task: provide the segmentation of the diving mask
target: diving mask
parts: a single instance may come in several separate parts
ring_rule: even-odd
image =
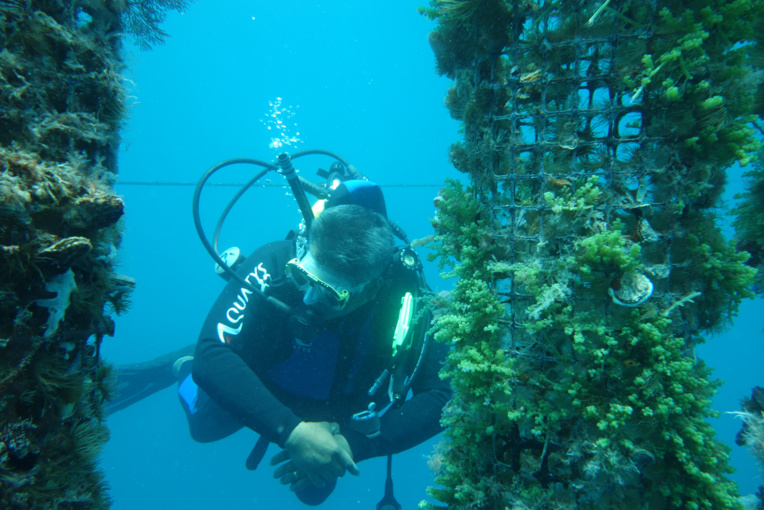
[[[319,303],[330,310],[341,311],[346,307],[351,297],[351,293],[361,289],[364,285],[351,286],[349,281],[326,272],[319,267],[312,255],[308,253],[302,260],[295,258],[289,261],[286,266],[286,274],[305,295],[305,304],[312,304]]]

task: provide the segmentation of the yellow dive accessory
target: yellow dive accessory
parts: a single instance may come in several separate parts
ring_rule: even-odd
[[[317,218],[323,211],[325,207],[326,201],[325,199],[321,199],[317,201],[316,201],[312,207],[312,210],[315,218]]]
[[[300,261],[297,257],[287,262],[286,269],[286,274],[290,277],[300,290],[305,290],[309,285],[320,292],[330,306],[342,310],[347,304],[351,293],[346,289],[338,290],[333,286],[312,273],[300,265]]]

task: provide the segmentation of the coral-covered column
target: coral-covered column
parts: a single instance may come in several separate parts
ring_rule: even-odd
[[[109,506],[102,475],[96,468],[97,457],[108,434],[103,422],[102,403],[108,394],[108,369],[98,357],[102,337],[113,334],[114,324],[109,314],[123,311],[133,280],[113,273],[113,265],[120,239],[119,221],[123,213],[123,202],[111,189],[117,173],[118,130],[125,112],[119,51],[124,28],[116,8],[121,2],[21,1],[0,2],[0,277],[0,508],[104,508]]]
[[[470,177],[470,188],[448,182],[437,202],[435,254],[458,279],[447,314],[440,316],[438,338],[454,345],[444,373],[452,378],[455,395],[445,414],[446,436],[432,460],[438,485],[430,493],[449,508],[533,509],[739,508],[737,489],[729,479],[728,448],[713,438],[711,398],[718,384],[694,348],[734,318],[741,299],[752,296],[753,268],[746,264],[749,255],[725,240],[717,225],[720,200],[729,166],[749,163],[758,147],[751,123],[761,79],[757,26],[764,17],[764,1],[708,0],[681,2],[586,1],[433,0],[424,13],[440,23],[430,38],[440,72],[456,80],[445,99],[452,116],[463,121],[464,140],[451,147],[451,162]]]

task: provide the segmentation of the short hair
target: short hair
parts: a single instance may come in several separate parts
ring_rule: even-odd
[[[378,213],[362,206],[354,205],[339,205],[325,209],[313,220],[309,233],[309,249],[315,260],[328,270],[348,278],[354,285],[368,280],[381,274],[391,260],[394,249],[394,241],[393,232],[388,220]]]

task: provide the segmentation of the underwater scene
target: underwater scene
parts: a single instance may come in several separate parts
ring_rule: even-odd
[[[346,509],[764,509],[764,84],[764,1],[504,0],[398,0],[393,2],[210,0],[4,0],[0,7],[0,509],[248,508],[290,510],[312,505]],[[224,438],[205,439],[187,418],[208,404],[191,380],[207,380],[193,349],[221,292],[233,302],[213,335],[232,346],[251,295],[268,296],[277,286],[260,264],[237,285],[219,263],[241,261],[266,243],[281,242],[344,200],[381,212],[397,225],[394,262],[420,279],[407,320],[405,297],[387,325],[399,343],[385,347],[385,370],[371,389],[394,403],[375,430],[343,431],[361,463],[346,457],[334,490],[290,492],[310,477],[273,442],[287,440],[279,428],[261,441],[243,416]],[[354,286],[301,257],[302,233],[285,271],[291,284],[353,314]],[[288,330],[296,352],[310,352],[312,343],[293,331],[313,331],[314,312],[279,317],[292,295],[266,310],[256,334]],[[308,357],[281,385],[309,393],[326,356]],[[388,463],[385,423],[406,429]],[[238,386],[220,392],[256,401],[264,390]],[[348,420],[354,425],[377,414],[364,406]],[[211,421],[229,415],[215,406]],[[370,203],[381,189],[383,205]],[[335,178],[346,182],[327,192]]]

